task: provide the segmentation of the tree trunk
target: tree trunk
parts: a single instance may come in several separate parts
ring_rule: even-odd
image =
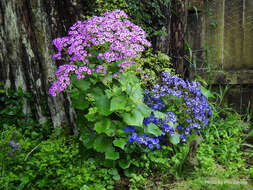
[[[30,92],[33,96],[33,100],[24,102],[24,112],[27,113],[31,112],[31,106],[35,106],[35,111],[32,112],[33,116],[42,124],[46,118],[43,112],[41,101],[46,97],[51,119],[54,127],[66,126],[70,126],[73,132],[75,131],[74,114],[74,110],[70,106],[70,101],[65,93],[56,97],[52,97],[48,95],[48,89],[55,78],[56,64],[51,58],[54,52],[51,42],[56,37],[66,35],[67,30],[74,22],[78,20],[84,9],[84,5],[78,0],[1,0],[0,5],[0,81],[2,81],[5,89],[17,89],[21,86],[24,91]]]
[[[184,77],[185,70],[184,69],[184,62],[185,50],[184,52],[185,44],[185,35],[187,23],[187,8],[188,0],[173,0],[169,1],[168,6],[163,10],[164,14],[166,17],[166,27],[167,35],[166,37],[162,36],[158,38],[158,44],[156,48],[157,49],[168,55],[172,58],[172,63],[173,63],[177,73]]]
[[[172,58],[172,62],[174,63],[176,70],[177,73],[184,77],[184,59],[185,49],[184,51],[185,45],[185,35],[187,20],[187,8],[188,0],[172,0],[171,3],[171,8],[173,11],[171,14],[170,33],[170,37],[169,54]]]

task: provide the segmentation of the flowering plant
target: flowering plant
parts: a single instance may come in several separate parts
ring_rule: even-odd
[[[155,146],[156,148],[160,147],[159,143],[166,143],[167,139],[173,144],[178,144],[180,141],[185,142],[188,135],[199,134],[199,130],[207,125],[208,121],[208,116],[212,116],[212,112],[211,108],[202,92],[200,83],[195,81],[192,82],[186,81],[177,76],[170,76],[167,72],[163,72],[160,79],[157,80],[157,84],[150,90],[146,90],[145,95],[145,102],[152,110],[152,114],[144,119],[144,123],[149,131],[151,127],[153,131],[153,137],[150,137],[145,134],[141,136],[138,136],[133,127],[128,126],[125,130],[126,133],[131,132],[131,136],[129,139],[129,143],[134,141],[147,146],[151,149]]]
[[[60,38],[56,38],[53,42],[58,51],[53,57],[55,60],[65,59],[66,64],[59,67],[56,73],[57,79],[48,91],[53,97],[65,89],[69,89],[68,91],[72,101],[72,106],[82,112],[82,122],[79,123],[80,134],[80,138],[86,148],[91,148],[98,152],[105,153],[106,160],[116,160],[120,159],[119,164],[122,168],[126,168],[130,166],[123,161],[127,147],[128,137],[124,131],[125,125],[131,125],[143,132],[143,122],[144,118],[150,116],[151,110],[144,102],[143,91],[140,85],[140,82],[135,73],[138,68],[138,64],[133,60],[140,56],[145,46],[151,45],[146,39],[146,34],[140,27],[131,23],[124,12],[119,10],[111,12],[107,12],[101,17],[94,16],[84,21],[79,21],[72,26],[68,32],[68,36]]]
[[[70,84],[70,76],[75,74],[77,79],[85,78],[88,75],[93,75],[97,77],[106,77],[105,79],[113,77],[116,78],[121,73],[135,63],[133,59],[139,56],[142,51],[144,51],[144,46],[151,46],[150,42],[147,41],[145,32],[138,26],[130,22],[127,18],[127,15],[122,11],[116,10],[112,12],[106,12],[103,17],[99,17],[95,16],[90,18],[85,21],[79,21],[72,26],[68,32],[68,36],[54,39],[52,44],[57,48],[58,52],[53,55],[53,59],[59,60],[65,57],[69,63],[59,67],[56,73],[57,79],[51,87],[49,91],[51,95],[56,96],[56,93],[65,90]]]
[[[174,144],[179,144],[180,140],[185,141],[187,135],[199,130],[201,127],[206,125],[208,121],[206,117],[207,112],[212,113],[196,82],[186,82],[178,77],[169,75],[165,72],[162,73],[162,77],[158,80],[156,85],[150,90],[146,90],[145,97],[139,80],[136,76],[136,70],[138,70],[138,64],[134,61],[139,59],[144,47],[152,45],[146,39],[146,34],[140,27],[133,24],[127,19],[127,15],[122,11],[116,10],[112,12],[107,12],[101,17],[94,16],[84,21],[79,21],[71,27],[66,37],[56,38],[53,42],[58,51],[52,58],[59,60],[63,59],[67,63],[59,67],[56,73],[57,79],[49,89],[49,93],[54,97],[65,89],[69,89],[68,91],[72,101],[72,106],[82,112],[79,127],[81,131],[80,138],[86,148],[91,148],[98,152],[104,153],[107,160],[119,160],[119,165],[124,169],[130,166],[131,160],[128,154],[132,151],[126,143],[136,141],[147,146],[151,149],[154,147],[158,148],[169,138],[170,142]]]

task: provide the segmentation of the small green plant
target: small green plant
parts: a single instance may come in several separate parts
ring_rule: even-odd
[[[156,54],[152,53],[154,51],[150,48],[144,52],[142,56],[135,59],[138,64],[140,64],[141,71],[137,72],[137,77],[139,74],[141,85],[144,89],[148,89],[152,87],[156,82],[156,80],[161,76],[159,76],[162,72],[166,72],[170,74],[171,75],[175,75],[175,70],[171,67],[173,67],[169,56],[163,53],[158,51]]]

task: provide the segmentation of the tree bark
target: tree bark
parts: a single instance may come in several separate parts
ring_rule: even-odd
[[[168,6],[163,10],[164,14],[166,17],[166,27],[167,35],[166,37],[162,36],[158,38],[158,44],[156,48],[157,49],[168,55],[172,58],[172,63],[173,63],[177,73],[184,77],[185,70],[184,70],[185,42],[185,35],[187,24],[187,8],[188,0],[173,0],[169,1]]]
[[[46,97],[51,119],[54,127],[69,126],[75,131],[75,124],[74,120],[75,112],[70,106],[70,101],[65,93],[56,97],[52,97],[48,95],[48,90],[50,86],[55,79],[56,64],[51,58],[54,52],[51,42],[56,37],[66,35],[67,30],[74,22],[78,20],[85,7],[79,0],[1,0],[0,5],[0,80],[3,84],[5,89],[18,89],[18,87],[22,87],[24,91],[30,92],[33,96],[33,100],[24,102],[24,113],[31,113],[31,107],[35,106],[35,111],[32,112],[33,116],[41,123],[45,122],[46,117],[43,112],[41,101]]]
[[[176,70],[177,73],[184,77],[184,61],[185,49],[184,51],[185,45],[185,35],[187,23],[187,8],[188,0],[172,0],[171,3],[171,8],[173,11],[171,14],[170,33],[170,37],[169,54],[172,58],[172,62],[174,63]]]

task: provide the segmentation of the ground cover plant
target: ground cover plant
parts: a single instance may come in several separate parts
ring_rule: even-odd
[[[119,9],[111,12],[107,12],[102,16],[93,16],[86,20],[75,23],[69,30],[67,36],[54,39],[53,44],[58,52],[52,57],[65,63],[57,68],[56,79],[49,90],[50,96],[55,96],[64,91],[71,97],[72,107],[76,109],[77,115],[78,134],[74,135],[63,133],[64,129],[53,129],[49,123],[41,126],[30,117],[22,115],[22,101],[30,96],[21,90],[17,92],[8,92],[0,97],[3,104],[0,114],[1,122],[0,156],[1,164],[0,189],[147,189],[166,189],[177,188],[176,182],[187,180],[184,184],[179,184],[178,188],[193,189],[206,189],[211,186],[203,182],[211,177],[218,177],[226,180],[232,177],[240,177],[244,180],[248,179],[248,174],[253,170],[245,165],[241,148],[245,138],[243,131],[246,125],[242,120],[240,115],[229,109],[225,109],[221,99],[214,102],[217,95],[212,93],[198,81],[187,81],[175,75],[167,56],[161,53],[153,54],[151,50],[145,50],[151,45],[146,38],[145,30],[129,21],[127,14]]]

